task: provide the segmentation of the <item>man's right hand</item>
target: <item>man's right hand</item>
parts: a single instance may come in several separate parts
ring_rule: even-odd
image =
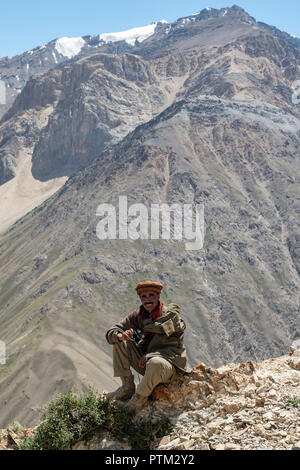
[[[128,330],[127,330],[123,333],[119,333],[117,334],[117,338],[121,341],[131,340],[133,337],[133,330],[132,328]]]

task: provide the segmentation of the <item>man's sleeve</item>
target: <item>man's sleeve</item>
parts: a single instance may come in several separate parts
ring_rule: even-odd
[[[118,342],[117,334],[119,333],[123,333],[123,332],[132,328],[134,329],[137,328],[136,321],[136,312],[134,311],[129,315],[116,324],[107,331],[106,335],[106,339],[109,344],[113,344]]]

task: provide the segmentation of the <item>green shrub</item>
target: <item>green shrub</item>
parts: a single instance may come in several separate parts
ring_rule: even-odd
[[[16,422],[12,423],[12,424],[8,426],[8,430],[10,430],[14,432],[15,433],[19,433],[23,431],[24,430],[23,426],[22,426],[17,422]]]
[[[58,450],[69,449],[80,440],[87,442],[98,432],[107,431],[114,437],[120,440],[127,440],[134,450],[147,450],[154,439],[166,435],[172,431],[172,426],[168,419],[164,418],[154,421],[150,419],[133,420],[135,412],[113,400],[109,400],[103,395],[96,395],[91,389],[87,395],[79,397],[70,392],[60,395],[50,403],[43,417],[43,421],[37,429],[33,437],[26,438],[20,446],[20,450]]]
[[[291,406],[297,408],[300,406],[300,398],[296,396],[295,396],[291,398],[287,398],[283,400],[284,404],[287,406]]]

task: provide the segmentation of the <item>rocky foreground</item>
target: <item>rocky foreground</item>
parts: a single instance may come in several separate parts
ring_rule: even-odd
[[[150,403],[138,416],[157,418],[163,415],[168,416],[174,426],[173,433],[158,440],[151,445],[154,450],[300,450],[300,349],[291,348],[287,355],[257,363],[251,361],[239,364],[232,364],[214,369],[201,364],[194,368],[192,375],[167,386],[161,385],[155,389]],[[7,429],[0,430],[0,450],[17,449],[23,438],[33,434],[36,428],[22,429],[17,422]],[[131,450],[129,443],[112,440],[108,435],[98,434],[86,445],[80,441],[72,448],[76,450],[89,449]]]

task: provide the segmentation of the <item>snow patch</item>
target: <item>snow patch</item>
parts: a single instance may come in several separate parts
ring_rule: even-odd
[[[112,33],[105,33],[99,35],[99,39],[104,41],[105,43],[121,41],[125,41],[129,44],[133,46],[135,45],[135,41],[143,42],[146,39],[154,34],[156,26],[159,23],[155,22],[155,23],[142,27],[133,28],[125,31]],[[160,22],[166,22],[164,20]]]
[[[81,37],[77,37],[71,38],[67,37],[63,37],[56,40],[55,47],[56,51],[64,56],[69,58],[69,59],[73,57],[79,53],[84,45],[85,45],[85,40]]]
[[[52,54],[55,61],[56,64],[57,62],[57,60],[56,55],[54,51],[52,51]]]

